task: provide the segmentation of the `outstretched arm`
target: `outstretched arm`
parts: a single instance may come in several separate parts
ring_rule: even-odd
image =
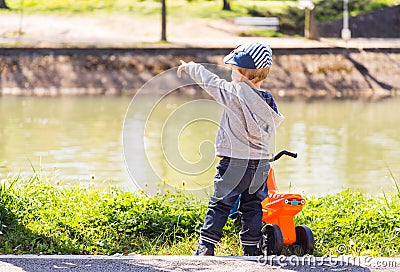
[[[235,88],[232,83],[220,78],[215,74],[207,70],[203,65],[192,62],[187,63],[181,59],[181,64],[178,68],[177,72],[177,76],[180,77],[182,76],[182,72],[184,71],[189,74],[189,76],[212,96],[213,96],[215,100],[225,105],[230,105],[232,102],[237,100],[237,92]]]

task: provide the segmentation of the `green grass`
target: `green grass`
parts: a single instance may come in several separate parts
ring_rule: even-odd
[[[102,15],[108,15],[114,13],[125,14],[129,14],[133,16],[158,16],[160,13],[161,2],[157,0],[74,0],[76,1],[66,0],[49,1],[43,0],[6,0],[7,5],[11,8],[11,12],[17,12],[22,9],[26,13],[45,13],[71,15],[93,14]],[[186,18],[206,18],[210,19],[223,18],[228,18],[250,14],[254,15],[275,14],[283,14],[288,7],[297,7],[297,0],[288,0],[284,1],[272,0],[250,0],[248,1],[230,0],[232,11],[222,11],[222,1],[218,0],[169,0],[167,3],[168,14],[173,17]],[[366,11],[384,6],[400,4],[400,0],[368,0],[368,3],[361,11],[356,4],[356,10],[350,10],[351,14],[355,15],[362,11]]]
[[[242,32],[241,33],[240,31],[239,36],[244,37],[284,37],[285,35],[277,31],[271,30],[247,30]]]
[[[161,5],[160,1],[152,0],[145,1],[141,0],[78,0],[74,1],[66,0],[51,1],[39,0],[7,0],[7,4],[12,10],[17,11],[23,8],[24,12],[29,13],[45,13],[73,15],[86,14],[106,14],[117,13],[146,16],[153,15],[159,15]],[[228,18],[247,14],[249,9],[268,10],[272,12],[278,12],[288,6],[292,6],[296,4],[296,0],[282,1],[245,1],[231,1],[232,11],[222,11],[222,0],[207,1],[169,0],[167,3],[167,10],[169,15],[174,17],[191,18]]]
[[[336,255],[343,254],[381,256],[400,256],[399,246],[400,240],[400,209],[397,203],[400,199],[400,194],[383,197],[371,197],[360,193],[348,191],[345,191],[336,195],[317,198],[311,198],[304,210],[297,218],[297,223],[309,225],[315,234],[316,250],[316,255]]]
[[[116,188],[99,189],[72,185],[67,187],[53,184],[62,184],[40,173],[37,173],[30,177],[14,176],[0,182],[0,254],[110,254],[121,253],[190,255],[195,251],[199,228],[202,224],[207,204],[207,199],[200,200],[195,197],[178,192],[155,196],[150,198],[139,192],[135,193],[124,192]],[[360,193],[345,191],[337,195],[310,198],[304,210],[296,219],[298,224],[306,224],[314,231],[316,243],[315,255],[332,255],[349,254],[383,256],[400,256],[399,248],[400,240],[400,190],[396,192],[387,193],[383,196],[367,196]],[[240,255],[240,248],[238,238],[239,227],[236,221],[229,219],[224,231],[224,238],[217,248],[217,255]]]

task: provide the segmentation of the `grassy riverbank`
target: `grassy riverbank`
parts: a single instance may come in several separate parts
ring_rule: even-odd
[[[178,192],[166,195],[158,195],[150,199],[141,193],[134,194],[111,188],[104,190],[79,186],[63,187],[50,185],[54,182],[38,174],[28,178],[17,176],[2,181],[0,188],[0,253],[15,254],[31,253],[54,254],[110,254],[121,253],[128,254],[134,252],[138,254],[191,254],[194,250],[206,208],[206,200],[199,200],[193,196],[188,196]],[[307,224],[315,232],[316,246],[315,255],[333,255],[348,254],[382,256],[400,256],[399,248],[400,240],[400,189],[396,192],[380,196],[369,197],[363,194],[346,191],[336,195],[309,199],[307,206],[297,219],[298,224]],[[239,229],[237,222],[230,219],[224,231],[225,237],[218,247],[217,255],[238,255],[240,251],[237,236]]]

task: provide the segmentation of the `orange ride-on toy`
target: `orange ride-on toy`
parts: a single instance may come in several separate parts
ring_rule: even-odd
[[[262,201],[263,217],[262,219],[265,224],[262,229],[263,236],[259,243],[259,247],[265,255],[280,255],[284,246],[288,246],[291,252],[298,255],[312,254],[314,249],[314,237],[310,228],[303,225],[295,226],[294,221],[294,216],[301,211],[306,201],[300,194],[283,194],[278,192],[277,186],[275,180],[274,171],[272,166],[269,171],[267,182],[268,190],[268,197]],[[298,154],[283,150],[270,159],[270,162],[278,160],[281,156],[285,155],[296,158]]]

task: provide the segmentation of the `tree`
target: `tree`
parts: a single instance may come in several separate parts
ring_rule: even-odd
[[[162,18],[161,35],[161,41],[167,41],[166,30],[166,19],[167,15],[166,6],[166,0],[161,0],[162,4]]]
[[[315,13],[315,8],[309,9],[310,8],[306,8],[305,15],[305,27],[304,34],[306,38],[314,40],[318,40],[320,39],[318,31]]]
[[[318,40],[319,40],[319,36],[316,21],[315,9],[314,0],[302,0],[304,1],[299,1],[298,6],[301,9],[305,9],[305,13],[304,32],[304,36],[309,39]]]
[[[5,0],[0,0],[0,8],[5,9],[9,9],[9,8],[6,3]]]
[[[227,10],[230,11],[231,9],[230,5],[229,0],[223,0],[223,10]]]

